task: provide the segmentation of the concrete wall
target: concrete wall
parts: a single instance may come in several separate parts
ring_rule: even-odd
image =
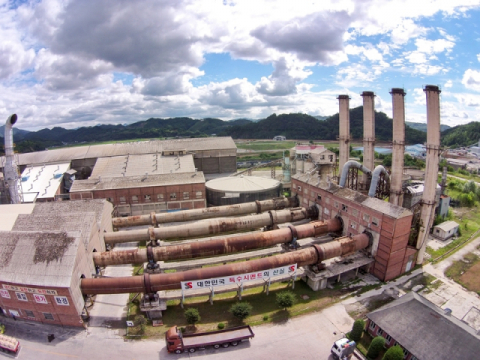
[[[219,156],[214,153],[210,154],[206,151],[201,154],[194,154],[194,164],[198,171],[203,171],[204,174],[225,173],[236,172],[237,160],[236,154],[233,156]]]

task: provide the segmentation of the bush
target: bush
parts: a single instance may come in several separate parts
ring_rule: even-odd
[[[147,321],[143,315],[137,315],[134,320],[135,324],[140,326],[140,332],[143,334],[145,330]]]
[[[195,325],[195,323],[201,320],[201,318],[198,309],[194,308],[188,308],[184,313],[184,315],[188,324]]]
[[[350,333],[350,338],[356,342],[359,342],[362,336],[363,331],[365,326],[365,324],[364,320],[360,319],[357,319],[354,323],[352,327],[352,331]]]
[[[286,310],[288,308],[293,306],[296,300],[296,296],[293,292],[289,291],[282,291],[284,292],[277,293],[276,296],[276,302],[278,306]]]
[[[368,349],[367,355],[365,355],[369,358],[373,359],[377,358],[380,353],[383,349],[385,344],[385,339],[381,336],[376,336],[372,341]]]
[[[221,330],[225,328],[225,324],[223,323],[219,323],[217,326],[219,330]]]
[[[0,325],[0,334],[4,334],[5,330],[5,325],[1,324]]]
[[[233,315],[241,320],[243,320],[249,316],[252,310],[252,307],[249,303],[245,302],[237,302],[236,304],[232,305],[229,311]]]
[[[180,327],[181,334],[182,332],[183,334],[186,330],[186,328],[184,327]]]
[[[268,315],[264,315],[263,317],[263,321],[267,321],[269,319]]]
[[[382,359],[383,360],[403,360],[404,356],[402,348],[400,346],[396,345],[388,349],[384,355]]]

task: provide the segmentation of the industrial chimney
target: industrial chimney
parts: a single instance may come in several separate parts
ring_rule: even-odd
[[[397,205],[402,206],[403,202],[402,183],[404,164],[405,140],[405,113],[404,98],[406,94],[404,90],[400,88],[393,88],[390,93],[392,95],[393,111],[393,134],[392,165],[391,172],[390,195],[390,203]]]
[[[13,131],[12,126],[16,123],[17,119],[17,114],[12,114],[6,121],[4,138],[5,140],[5,155],[6,161],[4,169],[5,180],[8,186],[11,200],[11,203],[17,204],[22,202],[21,194],[19,190],[19,178],[17,166],[15,162],[14,156],[13,139]]]
[[[339,100],[339,173],[341,173],[343,167],[348,160],[350,151],[349,150],[350,130],[349,107],[349,101],[350,97],[347,95],[339,95],[337,99]]]
[[[429,230],[433,222],[435,206],[435,195],[437,182],[440,147],[440,110],[439,97],[440,91],[438,86],[427,85],[424,90],[426,94],[427,110],[427,140],[426,149],[427,153],[426,164],[424,190],[422,200],[422,207],[420,217],[420,226],[416,249],[419,249],[417,257],[417,264],[422,264],[426,247],[428,240]]]
[[[363,98],[363,124],[364,128],[363,149],[363,165],[372,172],[374,168],[374,156],[375,134],[375,124],[374,103],[374,99],[375,95],[374,92],[368,91],[364,91],[361,95]],[[367,188],[368,176],[365,172],[362,177],[362,188],[363,190]]]

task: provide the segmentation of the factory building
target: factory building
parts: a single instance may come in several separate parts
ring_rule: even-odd
[[[333,152],[327,149],[322,145],[297,145],[291,149],[291,157],[293,157],[292,168],[292,173],[309,173],[315,169],[319,171],[319,173],[325,176],[332,176],[334,168],[336,165],[336,154]]]
[[[103,235],[106,231],[112,231],[111,215],[113,208],[107,200],[84,200],[78,201],[47,202],[43,203],[4,205],[0,207],[1,222],[0,229],[0,308],[5,315],[30,321],[66,326],[83,326],[83,318],[86,314],[84,297],[80,289],[81,278],[91,278],[96,272],[91,253],[105,251]]]

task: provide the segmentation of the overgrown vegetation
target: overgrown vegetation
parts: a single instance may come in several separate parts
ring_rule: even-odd
[[[365,325],[365,321],[362,319],[356,319],[352,327],[352,329],[350,333],[350,339],[354,340],[355,342],[359,342],[362,336]]]

